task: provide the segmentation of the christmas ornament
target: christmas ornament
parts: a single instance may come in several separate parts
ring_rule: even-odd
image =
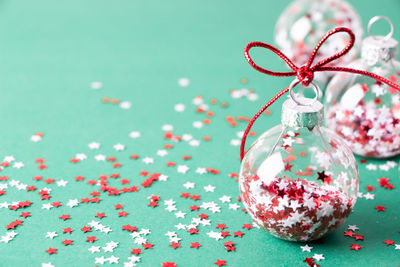
[[[360,18],[357,13],[350,4],[343,0],[295,0],[287,7],[278,19],[275,29],[275,41],[279,48],[296,64],[301,65],[305,63],[319,39],[323,34],[335,27],[347,27],[353,30],[357,39],[361,39],[363,34],[362,24]],[[318,55],[317,60],[330,56],[336,53],[347,44],[348,40],[342,35],[336,35],[327,42]],[[353,50],[346,55],[337,60],[334,65],[344,65],[356,58],[359,50],[358,44],[356,44]],[[323,90],[329,77],[329,73],[318,73],[316,79]]]
[[[347,28],[340,27],[330,31],[324,35],[313,50],[306,65],[299,68],[283,53],[271,45],[260,42],[253,42],[248,44],[245,49],[245,57],[252,67],[261,72],[269,75],[283,77],[296,76],[295,80],[286,88],[281,91],[262,107],[258,113],[251,119],[243,135],[241,146],[241,158],[242,162],[239,178],[239,186],[245,206],[254,221],[273,235],[286,240],[297,241],[305,241],[317,239],[330,232],[342,224],[351,211],[357,199],[358,187],[358,174],[356,162],[352,153],[340,137],[322,126],[323,106],[318,100],[320,92],[317,85],[312,82],[315,72],[334,71],[355,73],[371,77],[400,90],[400,86],[378,75],[357,69],[329,66],[328,64],[349,52],[353,45],[355,37],[353,32]],[[274,102],[289,91],[291,97],[283,104],[282,113],[282,124],[273,128],[260,136],[245,155],[245,144],[248,134],[257,118]],[[284,60],[293,72],[277,72],[268,70],[256,65],[249,55],[249,50],[253,47],[262,47],[272,51]],[[343,50],[312,65],[318,51],[329,37],[340,32],[349,34],[350,41]],[[299,84],[305,87],[312,87],[315,95],[313,99],[296,96],[292,89]]]
[[[385,84],[378,80],[373,80],[349,73],[339,73],[333,77],[327,88],[326,98],[325,102],[327,107],[326,119],[328,127],[344,138],[346,142],[356,154],[369,157],[380,158],[393,156],[400,153],[400,93],[394,88]],[[398,42],[392,38],[393,32],[393,25],[389,19],[380,15],[371,19],[368,28],[370,36],[363,40],[362,45],[361,58],[353,62],[348,66],[369,71],[387,77],[393,82],[397,82],[399,78],[400,64],[396,59],[398,54]],[[385,20],[391,25],[391,32],[385,36],[375,36],[371,34],[371,27],[377,20]]]
[[[336,134],[322,127],[323,107],[321,103],[315,99],[311,104],[307,98],[296,98],[293,93],[290,98],[284,102],[282,110],[282,124],[273,128],[262,135],[252,146],[243,159],[240,175],[240,188],[243,198],[243,202],[255,222],[275,236],[283,239],[295,241],[305,241],[317,239],[341,225],[352,210],[357,198],[358,186],[358,173],[355,159],[351,151]],[[318,95],[318,88],[311,82],[315,89]]]

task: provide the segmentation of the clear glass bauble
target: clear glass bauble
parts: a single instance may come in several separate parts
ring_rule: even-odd
[[[400,153],[400,94],[397,90],[379,82],[367,77],[353,74],[343,73],[338,73],[331,80],[327,87],[325,96],[326,118],[326,123],[329,129],[334,131],[345,140],[346,144],[351,148],[354,153],[363,156],[377,158],[384,158],[393,156]],[[380,60],[370,61],[373,57],[359,59],[351,63],[349,67],[368,71],[387,78],[397,84],[400,80],[397,70],[400,70],[400,62],[394,59],[388,61]]]
[[[323,127],[316,126],[312,129],[305,127],[284,127],[279,125],[262,134],[252,145],[243,159],[239,177],[239,185],[244,205],[255,223],[273,235],[279,238],[292,241],[308,241],[320,238],[340,226],[351,212],[356,202],[359,184],[357,167],[355,159],[351,151],[335,133]]]

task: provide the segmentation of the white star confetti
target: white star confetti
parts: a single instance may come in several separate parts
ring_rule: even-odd
[[[181,104],[177,104],[174,106],[174,110],[177,112],[181,112],[185,111],[186,108],[185,105],[180,103]]]
[[[53,239],[59,235],[55,232],[47,232],[45,237],[48,238]]]
[[[125,150],[125,145],[119,143],[113,146],[113,147],[116,151],[120,151]]]
[[[203,187],[206,192],[214,192],[214,191],[216,187],[215,187],[211,185],[207,185],[209,186],[205,186]]]
[[[100,82],[91,82],[90,87],[94,90],[98,90],[102,88],[102,83]]]
[[[195,184],[196,183],[191,182],[187,182],[184,184],[182,185],[187,189],[194,188]]]
[[[119,105],[121,109],[130,109],[132,105],[131,102],[127,101],[124,101],[119,104]]]
[[[88,144],[88,147],[93,150],[99,149],[100,147],[100,143],[96,142],[92,142]]]
[[[191,81],[187,78],[181,78],[178,80],[178,84],[182,87],[186,87],[189,86],[190,82]]]
[[[185,165],[179,165],[177,169],[178,173],[181,173],[185,174],[189,169],[189,167]]]
[[[142,134],[138,131],[132,131],[131,133],[130,131],[129,137],[135,139],[140,137],[141,135]]]
[[[306,244],[305,246],[301,246],[302,252],[311,252],[311,251],[313,247],[311,247]]]

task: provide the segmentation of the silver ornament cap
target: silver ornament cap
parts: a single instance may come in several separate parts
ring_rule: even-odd
[[[361,56],[366,61],[368,65],[373,65],[380,61],[388,62],[394,58],[397,58],[398,54],[398,41],[392,38],[387,39],[383,36],[371,36],[364,39],[362,43]]]
[[[295,101],[291,98],[287,100],[283,103],[282,110],[282,118],[281,118],[283,126],[288,127],[307,127],[310,131],[316,126],[322,126],[324,114],[324,109],[322,104],[317,99],[307,105],[303,105],[299,104],[299,100],[305,102],[311,100],[303,97]]]
[[[368,27],[368,31],[370,36],[364,39],[362,43],[361,56],[368,65],[373,65],[379,62],[387,62],[398,57],[398,41],[392,38],[394,31],[394,27],[392,22],[389,18],[382,16],[374,16],[369,22]],[[381,36],[373,35],[371,31],[372,25],[380,20],[384,20],[389,24],[390,28],[390,32],[385,36]]]

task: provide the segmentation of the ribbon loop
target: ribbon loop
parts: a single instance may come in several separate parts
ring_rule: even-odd
[[[261,42],[250,42],[245,48],[245,52],[244,50],[245,57],[249,64],[255,69],[260,72],[268,75],[275,76],[284,77],[295,76],[298,69],[292,61],[278,49],[276,48],[271,45]],[[252,59],[249,53],[250,49],[254,47],[260,47],[265,48],[273,52],[278,55],[281,59],[283,59],[288,66],[294,71],[292,72],[277,72],[268,70],[257,65]]]
[[[245,57],[246,59],[253,68],[262,73],[273,76],[284,77],[296,76],[303,86],[308,87],[313,80],[315,72],[331,71],[338,72],[344,72],[357,74],[369,77],[386,84],[400,92],[400,86],[376,74],[361,70],[343,67],[325,66],[329,63],[347,54],[353,46],[355,41],[355,35],[350,29],[343,27],[338,27],[326,33],[319,41],[313,50],[306,65],[299,68],[285,55],[278,49],[268,44],[261,42],[252,42],[247,45],[244,51]],[[263,47],[277,54],[293,71],[291,72],[279,72],[271,71],[261,67],[254,63],[249,54],[249,50],[253,47]],[[349,43],[340,51],[332,56],[329,57],[318,62],[313,66],[311,66],[320,48],[329,37],[340,32],[344,32],[348,34],[350,38]],[[243,135],[240,150],[240,159],[242,162],[245,152],[245,143],[252,126],[259,116],[271,105],[283,95],[289,91],[289,87],[286,87],[277,94],[260,109],[250,121]]]
[[[326,33],[319,41],[316,45],[311,54],[307,64],[306,66],[310,68],[310,67],[314,60],[319,50],[323,43],[333,35],[338,33],[343,32],[348,34],[350,39],[346,46],[340,51],[333,55],[316,63],[311,69],[314,71],[318,71],[319,68],[343,56],[349,52],[354,45],[355,40],[355,36],[353,32],[349,29],[344,27],[338,27]]]

